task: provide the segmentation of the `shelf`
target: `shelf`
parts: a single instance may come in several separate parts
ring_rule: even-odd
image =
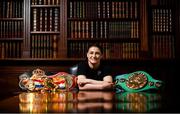
[[[107,42],[111,43],[116,42],[138,42],[141,40],[138,38],[93,38],[89,39],[83,38],[68,38],[68,41],[74,42],[72,41],[77,42],[81,41],[84,42],[88,42],[86,41],[95,42]]]
[[[174,35],[174,34],[173,30],[172,32],[152,32],[153,35]]]
[[[61,6],[57,5],[31,5],[32,8],[59,8]]]
[[[0,21],[23,21],[23,18],[0,18]]]
[[[66,20],[71,21],[106,21],[110,22],[123,21],[129,22],[130,20],[130,22],[133,21],[137,21],[140,19],[136,18],[138,19],[124,18],[69,18]]]
[[[24,38],[0,38],[0,41],[20,41],[24,40]]]
[[[31,31],[31,34],[60,34],[59,30],[58,32],[50,31],[49,31]]]
[[[52,59],[48,58],[50,59],[45,58],[47,59],[39,58],[18,58],[20,59],[16,58],[6,58],[4,59],[0,58],[0,64],[1,62],[0,67],[1,65],[6,66],[7,66],[11,65],[9,66],[15,65],[22,66],[20,65],[25,66],[23,65],[28,66],[28,65],[41,66],[39,65],[48,66],[52,65],[55,66],[53,65],[59,66],[63,66],[64,64],[64,66],[68,65],[72,66],[70,65],[77,64],[79,62],[84,60],[85,59],[69,58],[60,58],[56,59],[52,58],[54,59],[50,58]]]
[[[84,61],[87,59],[83,58],[0,58],[0,61],[18,61],[16,62],[21,61],[29,61],[33,62],[38,61],[44,61],[42,62],[46,61],[50,61],[54,62],[58,61],[62,61],[66,62],[67,61],[72,61],[70,62],[75,61]],[[138,62],[142,61],[140,62],[146,62],[144,61],[148,62],[152,61],[156,62],[160,61],[158,62],[171,62],[180,61],[177,59],[157,59],[147,58],[143,58],[141,59],[137,59],[139,60],[135,59],[128,60],[112,59],[102,59],[102,61],[109,61],[120,62],[118,63],[123,62]]]
[[[37,58],[37,59],[28,58],[24,59],[26,58],[21,59],[8,58],[4,59],[0,59],[0,66],[9,66],[13,65],[20,66],[36,65],[36,67],[43,65],[44,66],[49,66],[53,65],[61,67],[69,65],[70,66],[74,65],[85,60],[86,59],[74,58],[67,58],[49,59],[41,59]],[[166,59],[149,59],[131,60],[127,60],[111,59],[107,59],[105,60],[101,60],[106,64],[107,64],[111,66],[119,66],[123,65],[127,66],[131,65],[130,66],[134,65],[133,66],[143,65],[145,66],[150,65],[161,66],[162,64],[162,67],[166,65],[169,65],[174,66],[180,60],[170,59],[172,60]]]

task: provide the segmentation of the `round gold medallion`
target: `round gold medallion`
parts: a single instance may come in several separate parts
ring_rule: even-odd
[[[127,87],[133,89],[139,89],[145,86],[147,82],[147,77],[142,73],[133,73],[128,79],[126,82]]]

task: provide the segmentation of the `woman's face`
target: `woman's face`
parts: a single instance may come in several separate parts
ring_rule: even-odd
[[[99,48],[97,47],[92,47],[94,46],[90,47],[87,53],[87,56],[88,60],[91,64],[95,64],[100,63],[101,57],[102,59],[102,54]]]

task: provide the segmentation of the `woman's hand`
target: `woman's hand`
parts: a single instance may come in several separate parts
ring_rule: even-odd
[[[102,84],[102,89],[112,89],[114,85],[114,83],[107,82],[103,81],[105,82]]]
[[[84,75],[80,75],[79,77],[78,75],[77,84],[82,87],[86,84],[89,83],[85,76]]]

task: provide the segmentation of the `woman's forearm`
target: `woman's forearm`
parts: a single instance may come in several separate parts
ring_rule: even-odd
[[[93,79],[81,78],[78,77],[78,79],[77,83],[80,84],[102,84],[104,82],[102,81],[98,81]]]
[[[79,89],[82,90],[108,90],[113,88],[113,83],[103,82],[101,84],[99,83],[98,83],[94,84],[96,83],[92,84],[91,82],[91,84],[79,85]]]
[[[102,90],[102,85],[98,84],[87,84],[83,85],[79,85],[79,90]]]
[[[86,79],[86,82],[89,84],[103,84],[104,82],[105,81],[101,81],[92,79]]]
[[[81,82],[85,83],[88,84],[86,83],[91,84],[97,84],[110,83],[113,81],[111,80],[107,80],[99,81],[101,80],[88,79],[86,78],[80,81]]]
[[[78,76],[78,81],[77,82],[80,90],[97,90],[112,89],[113,88],[113,84],[112,77],[110,76],[105,76],[103,79],[103,81],[91,79],[89,79],[82,75],[83,76]]]

